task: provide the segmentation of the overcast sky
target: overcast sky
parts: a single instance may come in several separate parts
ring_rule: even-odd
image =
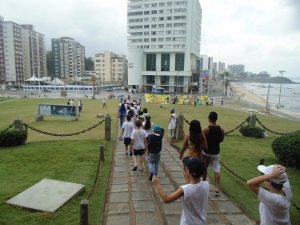
[[[300,0],[201,0],[202,12],[202,32],[201,53],[214,57],[214,61],[221,61],[227,64],[244,64],[246,71],[254,72],[267,71],[276,77],[279,70],[287,70],[287,77],[300,77]],[[66,36],[72,37],[86,47],[86,57],[92,56],[96,53],[104,51],[110,51],[120,54],[127,54],[126,38],[127,26],[127,0],[4,0],[0,0],[0,14],[7,21],[11,21],[21,24],[33,24],[36,31],[46,35],[47,50],[50,50],[51,38]]]

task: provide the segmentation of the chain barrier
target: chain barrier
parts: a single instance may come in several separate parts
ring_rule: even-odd
[[[281,133],[273,131],[267,128],[267,127],[263,125],[261,121],[257,118],[256,117],[257,122],[266,130],[274,134],[281,135],[290,134],[288,133]]]
[[[6,131],[13,127],[15,125],[13,124],[12,124],[8,126],[8,128],[2,130],[2,131]]]
[[[84,133],[93,129],[96,128],[96,127],[101,125],[105,120],[103,120],[94,125],[89,128],[86,129],[78,132],[65,134],[60,134],[52,133],[44,131],[41,130],[33,127],[25,123],[24,124],[24,125],[26,129],[29,128],[32,130],[37,132],[40,133],[47,135],[54,136],[58,136],[62,137],[78,135]]]

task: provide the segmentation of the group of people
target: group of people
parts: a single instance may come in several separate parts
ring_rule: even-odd
[[[82,110],[83,104],[81,100],[79,100],[77,104],[79,112],[83,111]],[[75,103],[74,99],[70,99],[67,101],[67,105],[74,106]]]
[[[146,154],[149,168],[149,179],[157,189],[158,193],[165,203],[169,203],[181,198],[183,209],[180,224],[205,224],[206,220],[209,190],[209,184],[207,181],[207,170],[210,166],[214,173],[215,188],[214,195],[219,197],[220,193],[220,145],[224,139],[224,129],[217,124],[218,114],[213,111],[208,114],[209,127],[202,129],[199,120],[191,120],[189,128],[189,133],[185,136],[183,146],[179,156],[182,160],[184,171],[183,171],[187,184],[180,187],[171,194],[167,194],[163,189],[158,178],[158,170],[160,159],[160,155],[162,148],[162,141],[164,134],[164,129],[158,125],[153,123],[147,109],[142,109],[140,104],[135,102],[125,101],[120,104],[119,112],[120,124],[122,128],[121,136],[124,138],[125,149],[125,153],[133,156],[134,163],[133,172],[139,168],[143,172],[143,155]],[[290,224],[289,210],[291,202],[292,194],[286,172],[284,167],[280,165],[265,166],[261,165],[257,169],[263,174],[246,181],[249,188],[257,195],[260,202],[259,208],[261,224]],[[177,116],[173,107],[170,111],[170,117],[168,129],[168,134],[171,139],[175,137],[177,126]],[[261,187],[261,183],[265,183],[267,190]],[[123,117],[127,119],[124,123]]]

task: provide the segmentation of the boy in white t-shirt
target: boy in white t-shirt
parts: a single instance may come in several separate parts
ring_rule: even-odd
[[[289,211],[292,197],[292,194],[290,186],[287,175],[285,171],[285,167],[278,165],[273,165],[269,166],[259,165],[257,169],[263,174],[253,178],[247,181],[247,184],[252,191],[257,194],[260,202],[259,207],[259,211],[260,215],[261,225],[272,225],[270,224],[291,225]],[[267,190],[259,186],[261,183],[265,183]]]
[[[152,182],[156,187],[161,197],[165,203],[169,203],[181,198],[182,206],[182,214],[181,218],[180,225],[205,225],[206,221],[208,201],[209,187],[209,183],[200,179],[202,175],[205,170],[205,166],[199,158],[189,157],[185,157],[183,160],[184,168],[184,172],[189,179],[190,183],[182,186],[174,192],[169,195],[166,194],[161,186],[159,180],[154,176]]]
[[[130,150],[132,151],[133,148],[133,152],[134,166],[133,171],[136,171],[138,167],[139,165],[140,167],[140,171],[144,170],[143,169],[143,155],[145,154],[145,150],[147,150],[147,139],[146,141],[147,134],[143,128],[142,130],[142,123],[140,120],[136,120],[135,123],[136,128],[133,131],[131,137],[131,141]],[[139,161],[138,159],[139,157]]]
[[[131,137],[134,127],[134,125],[131,121],[130,123],[131,117],[132,116],[128,115],[126,117],[126,122],[123,123],[122,127],[122,131],[120,137],[124,136],[122,137],[124,138],[124,142],[126,155],[128,154],[128,147],[131,143]],[[132,152],[130,149],[130,156],[132,156]],[[123,133],[125,135],[123,136]]]

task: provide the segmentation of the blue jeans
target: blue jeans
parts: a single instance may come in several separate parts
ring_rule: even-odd
[[[120,124],[121,128],[122,126],[125,121],[125,115],[120,115]]]
[[[149,161],[148,165],[149,167],[149,171],[151,174],[152,172],[154,176],[157,176],[158,174],[158,168],[160,160],[160,153],[149,153]]]

